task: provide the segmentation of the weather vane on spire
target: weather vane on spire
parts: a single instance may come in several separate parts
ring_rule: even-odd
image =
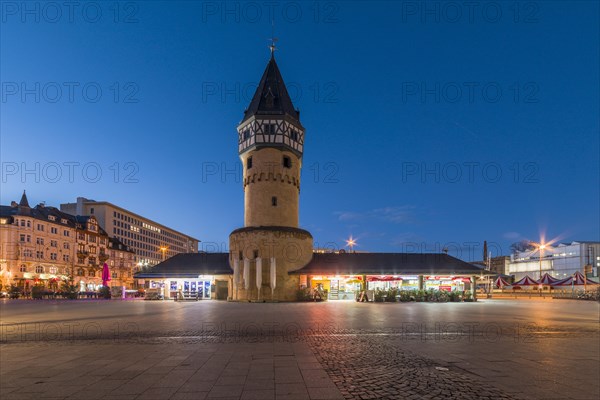
[[[269,46],[271,53],[271,57],[274,57],[274,53],[276,50],[276,43],[278,40],[279,39],[275,37],[274,32],[274,18],[272,21],[272,34],[270,39],[271,43]]]
[[[274,37],[269,40],[271,40],[271,44],[269,46],[271,53],[272,58],[274,56],[274,52],[277,50],[276,47],[276,43],[278,40],[279,39]]]

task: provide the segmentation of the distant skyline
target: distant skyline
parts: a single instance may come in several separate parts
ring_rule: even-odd
[[[2,3],[0,31],[0,155],[2,166],[0,203],[6,205],[26,191],[32,206],[42,201],[52,206],[75,201],[78,196],[107,201],[201,240],[200,249],[226,251],[229,232],[243,225],[243,195],[236,128],[268,61],[273,18],[277,47],[275,56],[306,131],[300,199],[300,226],[312,232],[316,247],[344,247],[349,236],[356,238],[356,251],[440,251],[447,246],[452,254],[466,260],[481,260],[484,239],[493,253],[510,254],[509,244],[523,239],[600,240],[600,105],[599,6],[597,2],[459,3],[430,2],[427,10],[421,2],[284,2],[272,7],[254,2],[86,2],[72,11],[60,3],[29,12],[18,2]]]

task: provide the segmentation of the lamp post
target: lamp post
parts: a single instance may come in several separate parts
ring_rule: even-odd
[[[166,252],[168,249],[168,247],[166,246],[162,246],[161,245],[160,250],[162,253],[162,261],[166,260],[165,259]]]
[[[542,266],[543,250],[545,249],[546,245],[544,244],[539,244],[538,248],[539,250],[539,277],[541,281],[542,275]]]

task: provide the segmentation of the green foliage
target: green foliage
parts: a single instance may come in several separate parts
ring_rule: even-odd
[[[449,301],[454,302],[458,302],[462,301],[462,293],[458,291],[453,291],[449,292]]]
[[[99,294],[101,298],[107,299],[111,299],[112,295],[111,292],[110,287],[104,286],[102,286],[99,291]]]
[[[387,292],[385,301],[388,302],[396,302],[397,300],[396,296],[399,294],[399,290],[396,288],[389,288]]]
[[[21,296],[23,292],[22,288],[14,284],[11,284],[8,290],[9,296],[9,298],[13,299],[17,299]]]
[[[432,289],[424,290],[402,290],[398,288],[391,288],[386,290],[380,289],[374,290],[374,302],[408,302],[412,301],[421,302],[459,302],[463,301],[463,297],[466,301],[470,301],[470,291],[465,292],[457,291],[449,291]],[[309,289],[301,289],[297,291],[297,301],[312,301],[313,299]]]
[[[415,301],[420,302],[426,301],[426,292],[423,290],[416,290],[414,294],[414,297]]]
[[[437,301],[440,302],[448,302],[450,297],[449,292],[445,291],[438,291],[437,294]]]
[[[47,294],[47,292],[44,286],[40,285],[34,285],[31,290],[31,295],[32,299],[42,299],[45,294]]]
[[[68,299],[75,300],[78,298],[79,293],[79,289],[78,285],[75,284],[72,278],[68,280],[63,280],[62,284],[61,285],[61,292],[62,290],[64,296]]]
[[[296,291],[296,300],[299,301],[312,301],[313,299],[310,288],[301,288]]]
[[[473,296],[472,292],[473,291],[467,290],[464,292],[463,301],[468,302],[473,302]]]
[[[399,292],[400,298],[400,302],[407,302],[412,300],[412,298],[411,291],[405,290],[400,290]]]

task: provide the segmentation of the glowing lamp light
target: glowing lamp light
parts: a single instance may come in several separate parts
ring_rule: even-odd
[[[353,251],[353,247],[356,245],[356,241],[351,235],[350,238],[346,240],[346,246],[349,247],[351,252]]]

